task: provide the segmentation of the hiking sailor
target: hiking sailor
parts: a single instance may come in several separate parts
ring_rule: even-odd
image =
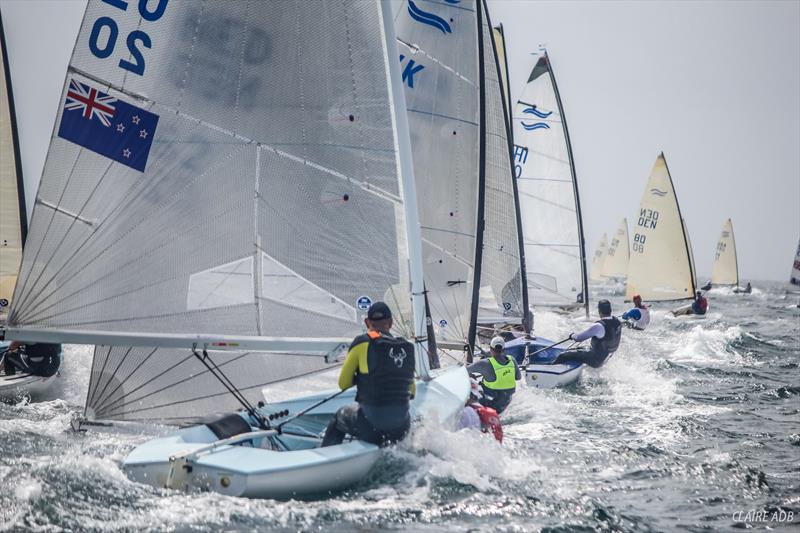
[[[495,409],[498,414],[502,413],[510,403],[516,388],[516,382],[522,378],[515,357],[508,357],[504,352],[505,342],[501,336],[494,336],[490,342],[490,356],[470,365],[467,369],[470,374],[477,373],[483,376],[482,386],[483,390],[483,398],[479,399],[482,405]]]
[[[339,386],[342,391],[356,384],[357,388],[356,403],[341,407],[327,426],[322,446],[329,446],[342,443],[346,433],[357,439],[380,445],[386,445],[403,439],[410,428],[409,401],[415,396],[415,365],[414,346],[401,337],[395,337],[390,333],[393,323],[390,307],[383,302],[376,302],[369,307],[365,321],[368,330],[366,334],[357,336],[351,344],[340,373]]]
[[[650,322],[650,310],[643,304],[641,296],[637,293],[633,297],[634,308],[631,309],[622,314],[622,318],[627,326],[633,329],[640,330],[645,330]]]
[[[0,372],[8,376],[14,375],[17,371],[37,376],[48,377],[55,375],[60,367],[62,348],[60,344],[34,343],[23,344],[14,340],[0,359]]]
[[[570,334],[569,338],[578,342],[591,339],[590,350],[573,350],[565,351],[558,355],[552,364],[558,364],[567,361],[576,361],[595,368],[601,367],[606,361],[618,348],[621,338],[622,323],[612,315],[611,303],[604,299],[598,302],[598,309],[601,319],[582,332]]]
[[[503,437],[503,432],[502,425],[497,412],[492,408],[481,405],[479,401],[484,397],[478,379],[481,375],[476,373],[475,375],[470,377],[471,388],[470,393],[457,425],[457,429],[474,429],[479,430],[484,433],[491,431],[497,441],[502,443]]]

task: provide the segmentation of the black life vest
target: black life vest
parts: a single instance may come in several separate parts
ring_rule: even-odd
[[[604,330],[604,335],[602,339],[595,337],[591,337],[591,350],[595,353],[607,357],[616,351],[620,343],[622,330],[622,324],[617,318],[612,316],[612,317],[603,318],[596,322],[603,326]]]
[[[371,406],[407,405],[410,399],[410,389],[414,379],[415,369],[415,356],[413,344],[401,337],[394,337],[384,334],[376,335],[377,332],[370,332],[367,359],[368,374],[357,374],[357,390],[356,401]]]

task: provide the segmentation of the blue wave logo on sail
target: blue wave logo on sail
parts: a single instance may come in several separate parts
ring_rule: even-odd
[[[524,129],[528,131],[531,131],[539,129],[550,129],[549,125],[543,122],[541,122],[530,124],[523,122],[521,124]]]
[[[666,191],[662,191],[656,188],[651,188],[650,191],[653,195],[660,197],[664,197],[669,193]]]
[[[544,119],[548,118],[552,113],[552,111],[546,113],[541,111],[537,110],[535,106],[531,106],[522,111],[525,114],[532,114],[539,118]]]
[[[442,18],[432,13],[426,12],[418,7],[413,0],[408,0],[408,10],[410,17],[418,22],[434,27],[446,34],[452,32],[450,25]]]

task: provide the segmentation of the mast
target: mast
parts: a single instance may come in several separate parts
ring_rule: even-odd
[[[477,327],[483,247],[483,240],[485,225],[484,215],[485,207],[485,186],[486,178],[485,165],[486,157],[485,98],[485,89],[483,47],[482,7],[477,10],[478,52],[479,98],[479,170],[477,219],[474,270],[472,302],[467,342],[467,362],[472,363]]]
[[[569,158],[570,170],[572,176],[578,226],[580,256],[582,271],[582,287],[583,301],[585,312],[585,316],[589,318],[589,303],[588,280],[586,264],[585,239],[583,229],[582,216],[578,185],[570,138],[566,119],[560,95],[552,67],[546,50],[544,50],[544,55],[548,65],[548,69],[553,87],[566,140],[566,144]]]
[[[21,240],[23,247],[27,236],[28,226],[23,175],[22,168],[15,109],[12,86],[10,68],[4,31],[2,20],[2,15],[0,12],[0,49],[2,49],[2,57],[9,107],[12,142],[14,153],[16,172],[19,209]]]
[[[427,333],[424,282],[422,266],[422,252],[421,233],[417,205],[415,180],[411,148],[410,133],[400,65],[397,59],[399,57],[390,0],[379,0],[381,5],[381,20],[384,30],[382,38],[387,59],[389,100],[391,104],[392,119],[396,127],[395,147],[398,152],[398,167],[403,195],[403,201],[409,258],[415,353],[418,373],[422,379],[430,379],[428,358],[421,344]]]
[[[689,263],[691,289],[691,298],[693,299],[697,290],[696,285],[694,267],[692,259],[692,253],[688,242],[687,235],[686,226],[681,212],[679,203],[669,169],[663,151],[661,151],[660,156],[664,162],[667,172],[667,176],[674,196],[679,218],[681,224],[681,228],[685,246],[687,259]]]
[[[522,324],[526,334],[531,332],[533,321],[532,314],[529,310],[529,299],[523,235],[521,213],[521,206],[517,183],[513,165],[514,158],[513,153],[513,135],[511,125],[511,110],[506,107],[511,103],[510,96],[507,56],[505,54],[505,39],[502,24],[498,26],[503,42],[504,61],[506,69],[505,75],[508,100],[502,98],[503,113],[506,118],[506,127],[509,157],[509,174],[513,189],[517,233],[520,258],[520,271],[522,290],[523,315]],[[492,39],[493,54],[497,71],[500,74],[499,58],[494,39]],[[492,27],[489,12],[485,0],[480,0],[486,12],[488,27]]]

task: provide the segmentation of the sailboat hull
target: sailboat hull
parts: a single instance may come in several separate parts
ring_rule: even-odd
[[[0,375],[0,400],[11,401],[27,396],[36,396],[47,391],[58,378],[58,374],[47,377],[37,376],[25,373],[18,373],[10,376],[4,374]],[[0,357],[4,354],[10,344],[9,342],[0,342]]]
[[[169,486],[190,491],[213,491],[228,495],[255,498],[279,498],[306,497],[343,489],[364,479],[379,457],[380,449],[375,445],[356,440],[320,449],[319,438],[327,422],[338,407],[354,401],[354,391],[351,390],[322,405],[300,423],[285,426],[293,435],[282,435],[277,439],[287,450],[272,449],[265,438],[256,438],[240,445],[225,445],[192,461],[185,466],[176,457],[205,447],[217,441],[216,435],[205,425],[192,426],[162,438],[151,440],[133,450],[123,463],[123,469],[131,480],[159,487]],[[412,404],[412,417],[437,418],[444,423],[451,423],[462,409],[469,392],[469,380],[464,367],[451,367],[436,374],[430,382],[417,382],[417,395]],[[324,398],[330,393],[309,396],[287,402],[270,404],[263,412],[269,414],[289,411],[288,417]]]
[[[568,362],[564,364],[551,364],[557,356],[564,351],[562,348],[554,347],[542,351],[534,356],[527,365],[524,372],[524,378],[526,385],[537,388],[554,388],[567,386],[575,382],[581,377],[584,365],[576,362]],[[506,343],[506,352],[515,357],[518,363],[521,364],[525,361],[526,343],[528,353],[533,353],[546,347],[552,345],[553,341],[540,337],[527,341],[519,340]]]

